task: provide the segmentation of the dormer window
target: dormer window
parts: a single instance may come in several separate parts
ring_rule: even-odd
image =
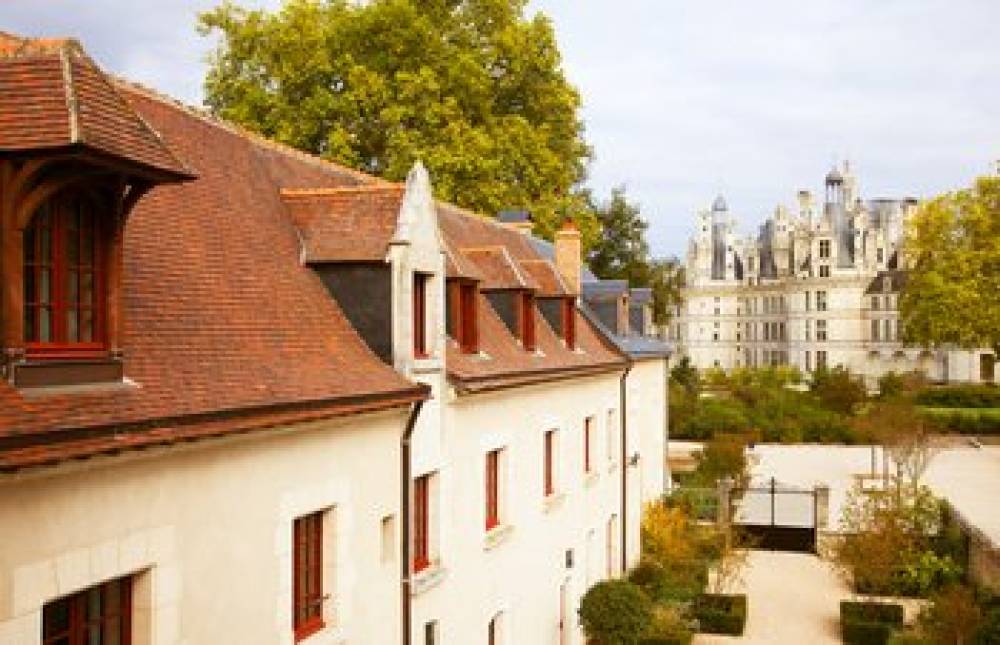
[[[430,275],[415,272],[413,283],[413,304],[412,308],[413,318],[413,347],[415,358],[426,358],[428,354],[427,329],[427,289]]]
[[[448,333],[458,344],[463,353],[473,354],[479,352],[478,339],[478,308],[477,304],[478,292],[476,284],[470,281],[456,281],[449,281],[447,308]]]
[[[107,346],[104,330],[106,298],[105,262],[107,234],[94,203],[79,194],[71,194],[66,197],[50,200],[38,210],[23,232],[24,341],[28,355],[35,358],[80,356],[104,352]]]
[[[523,347],[526,351],[533,352],[536,348],[535,325],[535,299],[533,294],[529,293],[522,293],[520,298],[519,317],[519,336]]]
[[[575,303],[573,298],[565,298],[562,302],[562,325],[563,339],[567,348],[571,350],[575,349],[576,345],[576,318]]]

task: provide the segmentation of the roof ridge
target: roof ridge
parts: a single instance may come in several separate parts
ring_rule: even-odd
[[[213,114],[206,108],[190,105],[163,92],[117,75],[107,74],[110,81],[149,99],[154,100],[199,119],[207,124],[249,140],[261,146],[302,161],[348,174],[360,180],[372,183],[394,183],[384,179],[338,163],[274,140],[240,125],[224,119]]]
[[[353,186],[318,188],[283,188],[279,191],[282,197],[300,197],[356,193],[387,191],[405,191],[406,187],[404,183],[383,181],[383,182]]]

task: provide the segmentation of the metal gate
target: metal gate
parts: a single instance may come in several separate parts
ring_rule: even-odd
[[[733,489],[730,498],[730,520],[747,547],[770,550],[816,553],[818,515],[817,490],[782,484],[772,478],[762,482],[753,482],[746,487]]]

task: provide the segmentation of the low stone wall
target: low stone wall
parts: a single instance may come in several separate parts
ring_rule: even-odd
[[[967,567],[970,581],[995,593],[1000,593],[1000,548],[986,535],[970,522],[958,511],[953,507],[949,505],[948,512],[950,519],[958,525],[966,537],[968,554]]]

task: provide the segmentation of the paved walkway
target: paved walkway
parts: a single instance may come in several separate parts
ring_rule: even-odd
[[[809,645],[839,644],[839,600],[849,596],[847,588],[826,562],[813,555],[781,552],[752,551],[743,577],[745,590],[748,595],[749,611],[746,629],[742,637],[734,637],[699,634],[694,638],[694,645],[721,645],[731,643],[750,643],[764,645],[804,644]]]

